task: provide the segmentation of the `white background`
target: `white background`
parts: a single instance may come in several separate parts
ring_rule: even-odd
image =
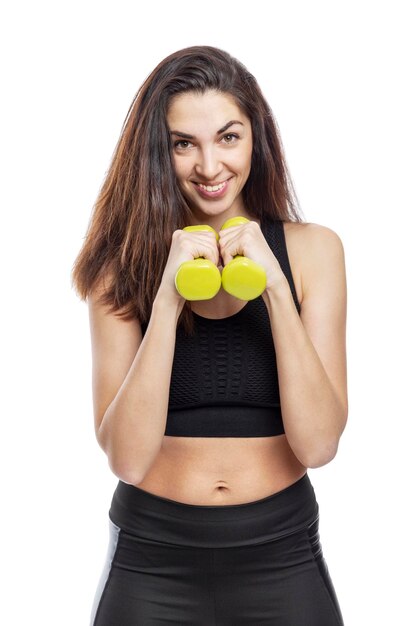
[[[9,625],[87,626],[91,605],[107,549],[109,505],[117,481],[94,437],[91,388],[91,362],[87,304],[81,302],[70,286],[70,271],[85,234],[90,214],[129,106],[139,85],[166,55],[192,44],[222,47],[243,62],[256,77],[276,116],[290,169],[306,220],[327,226],[337,232],[344,244],[348,285],[348,325],[347,329],[349,418],[336,458],[329,465],[308,471],[320,505],[322,545],[347,626],[416,624],[415,591],[415,519],[411,509],[416,492],[414,471],[416,402],[415,259],[416,165],[416,22],[412,15],[413,2],[298,2],[276,2],[273,16],[270,2],[151,2],[71,2],[16,2],[1,10],[1,129],[2,217],[1,260],[2,280],[1,513],[2,610],[1,623]]]

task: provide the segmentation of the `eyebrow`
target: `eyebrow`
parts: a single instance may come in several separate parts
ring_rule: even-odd
[[[239,124],[243,126],[242,122],[238,120],[232,120],[227,123],[221,128],[217,131],[217,136],[225,131],[231,126],[235,124]],[[196,138],[192,135],[188,134],[175,130],[172,131],[170,131],[171,136],[172,135],[176,135],[182,137],[186,139],[192,139]]]

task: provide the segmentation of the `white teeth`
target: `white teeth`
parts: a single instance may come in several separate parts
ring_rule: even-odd
[[[216,191],[221,189],[225,186],[226,182],[225,180],[225,182],[219,185],[215,186],[206,186],[202,184],[198,183],[198,186],[208,191]]]

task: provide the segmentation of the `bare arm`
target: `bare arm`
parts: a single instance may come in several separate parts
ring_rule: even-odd
[[[346,334],[346,279],[343,246],[337,234],[330,229],[309,223],[299,242],[303,249],[302,281],[303,297],[300,316],[298,315],[287,280],[283,279],[281,285],[264,298],[268,309],[276,352],[282,414],[288,441],[298,459],[307,467],[319,467],[331,461],[336,454],[340,437],[345,427],[348,413],[345,332]]]
[[[126,322],[107,312],[97,303],[98,291],[88,299],[93,358],[93,392],[95,420],[95,431],[98,442],[107,455],[109,464],[114,474],[127,483],[140,482],[154,460],[161,446],[165,430],[169,395],[169,389],[176,338],[176,328],[182,305],[156,296],[147,330],[143,338],[138,320]]]
[[[173,232],[171,246],[161,283],[153,303],[150,320],[144,338],[138,320],[126,321],[107,311],[98,301],[106,285],[95,288],[88,299],[93,359],[93,395],[96,438],[107,455],[110,468],[123,481],[131,484],[141,482],[152,464],[161,448],[166,426],[172,368],[175,350],[177,323],[185,302],[176,290],[175,283],[176,272],[181,263],[202,256],[209,258],[217,267],[219,259],[216,237],[211,231],[187,232],[179,229]]]

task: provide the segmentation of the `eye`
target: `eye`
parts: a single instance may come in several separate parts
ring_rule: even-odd
[[[174,142],[174,146],[175,148],[179,147],[180,144],[186,144],[190,143],[186,140],[177,140],[179,141]]]
[[[238,135],[234,133],[229,133],[225,135],[224,134],[223,138],[230,137],[232,137],[236,139],[239,139],[239,135]],[[228,143],[233,143],[235,142],[229,141],[225,142]]]

